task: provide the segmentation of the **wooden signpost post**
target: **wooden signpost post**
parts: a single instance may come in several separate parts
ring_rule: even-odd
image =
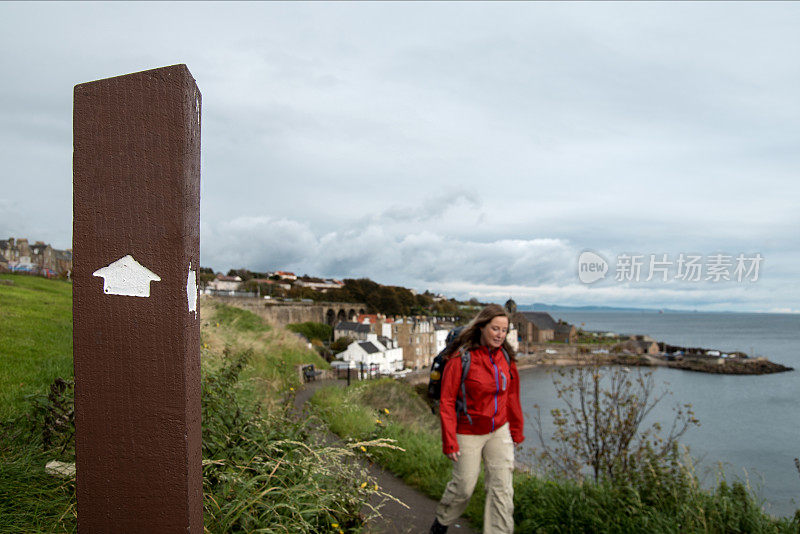
[[[200,136],[200,93],[186,65],[177,65],[77,85],[74,90],[73,221],[73,299],[78,529],[82,532],[130,532],[155,533],[202,532],[202,494],[200,376],[200,325],[197,310],[197,273],[199,266]]]

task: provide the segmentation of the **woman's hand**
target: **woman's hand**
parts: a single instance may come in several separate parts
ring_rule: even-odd
[[[446,454],[447,457],[454,462],[457,462],[460,455],[460,451],[455,451],[457,452],[454,452]]]

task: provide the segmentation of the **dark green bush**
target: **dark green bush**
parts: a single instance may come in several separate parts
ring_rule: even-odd
[[[310,341],[316,339],[322,341],[329,341],[332,337],[332,328],[326,324],[314,322],[306,322],[302,323],[296,323],[288,324],[286,328],[292,331],[303,335]]]

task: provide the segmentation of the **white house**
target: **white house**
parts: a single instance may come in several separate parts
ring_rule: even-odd
[[[369,324],[372,332],[388,338],[392,338],[392,325],[395,319],[389,318],[381,314],[359,314],[356,320],[359,324]]]
[[[258,298],[258,291],[253,292],[242,289],[243,283],[242,279],[238,276],[226,276],[218,274],[215,279],[207,283],[205,287],[199,293],[204,294],[222,296]]]
[[[439,354],[446,346],[446,339],[451,329],[446,326],[442,325],[435,325],[435,332],[436,354]]]
[[[291,272],[281,271],[277,271],[273,274],[284,280],[288,280],[293,281],[297,280],[297,276],[293,273]]]
[[[399,347],[393,340],[376,334],[368,334],[366,340],[356,341],[350,344],[346,350],[336,355],[336,358],[348,362],[354,362],[357,368],[360,362],[370,366],[377,365],[380,373],[385,374],[389,374],[403,369],[403,349]]]
[[[215,279],[207,284],[207,288],[216,291],[237,291],[243,282],[240,276],[225,276],[219,273],[215,278]]]
[[[509,328],[506,339],[511,347],[513,348],[515,352],[519,350],[519,336],[515,326],[513,323],[509,323]]]
[[[300,287],[307,287],[320,292],[324,293],[330,290],[343,288],[344,286],[343,282],[336,280],[332,280],[328,279],[323,281],[319,282],[299,280],[295,281],[293,285]]]
[[[338,323],[334,328],[334,339],[336,340],[343,337],[349,337],[358,340],[364,341],[368,340],[368,336],[372,334],[372,328],[370,324],[364,324],[351,321],[344,321]]]

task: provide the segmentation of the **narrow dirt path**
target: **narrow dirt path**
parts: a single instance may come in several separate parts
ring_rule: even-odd
[[[374,463],[364,463],[370,476],[377,480],[380,487],[387,493],[406,504],[408,508],[393,501],[387,501],[381,508],[381,518],[367,525],[366,533],[374,534],[424,534],[429,532],[430,526],[433,521],[437,502],[411,487],[407,485],[399,478]],[[323,380],[309,383],[295,395],[295,408],[300,416],[304,415],[306,403],[317,389],[327,386],[336,386],[343,387],[346,382],[337,380]],[[462,518],[449,528],[448,533],[476,534],[478,531],[471,527],[466,519]],[[337,436],[330,434],[330,439],[340,441]],[[372,504],[377,504],[378,498]]]

